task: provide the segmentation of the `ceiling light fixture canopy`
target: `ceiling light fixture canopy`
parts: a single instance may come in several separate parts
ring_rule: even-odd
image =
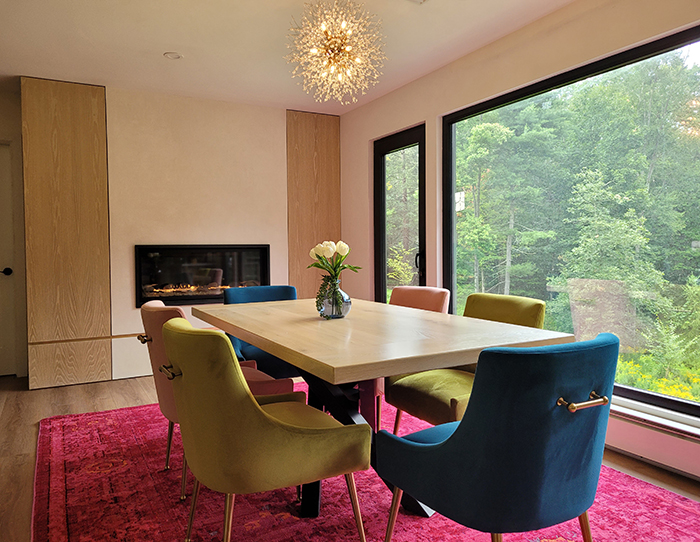
[[[293,26],[290,30],[288,47],[292,51],[286,58],[288,62],[296,64],[292,73],[292,77],[301,77],[303,88],[307,93],[313,93],[316,101],[323,102],[333,99],[343,104],[357,102],[357,95],[365,94],[370,87],[376,84],[386,58],[382,50],[381,22],[373,15],[366,12],[361,4],[357,4],[349,0],[335,0],[331,3],[321,1],[316,4],[306,3],[300,25],[293,20]]]

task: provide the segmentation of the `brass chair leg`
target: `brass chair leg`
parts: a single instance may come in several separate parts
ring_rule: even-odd
[[[172,441],[174,428],[174,422],[169,421],[168,428],[167,445],[166,450],[166,459],[165,466],[164,470],[169,470],[170,466],[170,457]]]
[[[366,542],[366,538],[362,520],[358,497],[355,483],[353,473],[347,473],[345,477],[352,506],[356,524],[361,542]]]
[[[200,488],[200,484],[199,480],[195,478],[192,497],[191,506],[187,529],[186,534],[185,542],[191,542],[191,534],[193,522],[194,517]]]
[[[396,435],[398,434],[398,431],[403,411],[398,409],[397,408],[396,415],[393,431],[393,434]]]
[[[587,511],[579,516],[579,520],[580,526],[582,533],[584,542],[593,542],[588,514]]]
[[[180,500],[183,501],[186,499],[186,495],[187,473],[187,461],[183,451],[183,466],[181,478],[181,491]]]
[[[233,514],[235,494],[226,494],[225,503],[224,531],[223,542],[230,542],[232,530]]]
[[[376,396],[376,431],[382,430],[381,429],[381,422],[382,402],[382,398],[381,394]]]
[[[403,491],[399,487],[395,486],[394,489],[392,501],[389,516],[385,538],[385,542],[391,542],[392,537],[399,508]]]
[[[501,533],[491,533],[491,538],[492,542],[502,542],[503,538]]]

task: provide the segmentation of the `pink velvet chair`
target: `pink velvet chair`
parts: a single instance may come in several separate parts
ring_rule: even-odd
[[[421,286],[396,286],[392,291],[389,304],[414,308],[443,313],[447,313],[449,307],[450,291],[444,288]]]
[[[391,293],[389,304],[431,311],[438,312],[447,313],[449,308],[450,291],[444,288],[431,287],[425,286],[395,286]],[[385,386],[385,379],[380,379],[376,386],[377,416],[377,429],[381,429],[381,401]]]
[[[163,324],[173,318],[185,318],[184,311],[178,307],[165,306],[162,301],[155,300],[145,303],[141,308],[141,315],[145,333],[137,337],[141,342],[148,345],[149,355],[160,409],[163,414],[169,420],[165,469],[169,469],[170,455],[174,425],[179,424],[171,382],[158,368],[169,365],[165,352],[162,331]],[[253,395],[273,395],[293,392],[293,380],[289,378],[283,379],[276,379],[258,370],[254,360],[240,362],[243,374]],[[183,456],[181,500],[186,498],[186,483],[187,465],[186,460]]]

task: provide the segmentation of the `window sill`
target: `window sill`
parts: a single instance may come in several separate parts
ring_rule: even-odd
[[[657,431],[661,431],[690,441],[700,442],[700,418],[679,413],[630,399],[613,396],[611,408],[611,417],[622,419],[629,422],[644,426]]]

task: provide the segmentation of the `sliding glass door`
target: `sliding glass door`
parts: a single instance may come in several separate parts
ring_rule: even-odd
[[[389,299],[391,290],[398,285],[425,285],[425,126],[421,125],[376,141],[374,145],[374,204],[375,218],[374,222],[375,244],[375,300],[385,302]]]

